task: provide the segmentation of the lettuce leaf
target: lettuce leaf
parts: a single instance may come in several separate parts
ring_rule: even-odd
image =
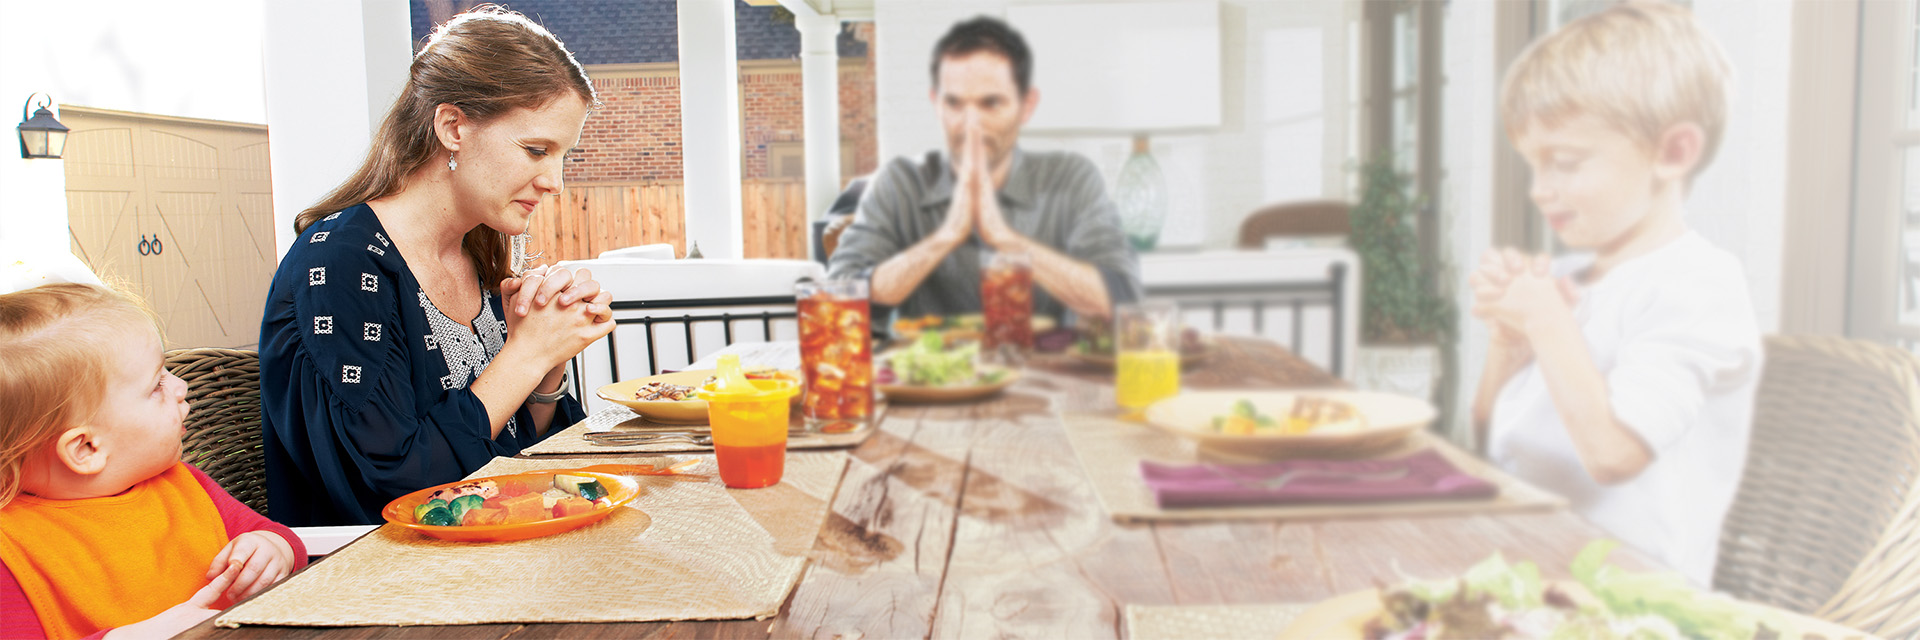
[[[1714,640],[1751,639],[1761,619],[1744,605],[1727,598],[1701,592],[1690,586],[1678,573],[1630,573],[1605,563],[1605,558],[1620,543],[1610,540],[1598,540],[1588,545],[1576,557],[1570,569],[1575,578],[1606,606],[1612,617],[1621,618],[1652,615],[1668,619],[1686,637]]]
[[[1467,570],[1461,578],[1472,596],[1482,593],[1490,594],[1509,611],[1527,610],[1544,606],[1543,598],[1544,586],[1537,566],[1531,562],[1508,563],[1500,553],[1496,553]]]

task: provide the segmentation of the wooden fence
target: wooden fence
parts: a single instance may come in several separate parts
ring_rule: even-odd
[[[556,200],[545,200],[536,212],[530,229],[529,252],[542,252],[541,262],[594,258],[604,251],[643,244],[672,243],[677,256],[686,254],[683,183],[669,182],[569,184]],[[795,179],[743,180],[742,190],[744,257],[806,259],[810,236],[802,181]]]

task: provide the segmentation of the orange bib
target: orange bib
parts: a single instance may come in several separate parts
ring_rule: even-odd
[[[49,638],[78,638],[99,630],[142,621],[183,602],[208,583],[202,576],[228,540],[223,522],[211,498],[184,464],[178,464],[116,496],[73,500],[49,500],[22,494],[0,509],[0,559],[11,570]]]

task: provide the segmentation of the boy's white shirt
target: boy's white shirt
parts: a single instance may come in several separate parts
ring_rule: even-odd
[[[1625,543],[1651,554],[1702,587],[1711,584],[1722,523],[1735,495],[1744,469],[1763,355],[1761,339],[1741,264],[1734,256],[1690,231],[1665,246],[1623,263],[1581,291],[1574,312],[1595,363],[1607,382],[1614,418],[1640,436],[1654,456],[1640,475],[1615,486],[1598,485],[1586,472],[1536,363],[1526,366],[1503,386],[1492,411],[1488,452],[1496,464],[1522,478],[1567,497],[1573,509]],[[1556,276],[1574,273],[1592,263],[1590,257],[1556,261]]]

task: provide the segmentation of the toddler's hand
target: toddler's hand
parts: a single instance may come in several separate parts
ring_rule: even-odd
[[[231,576],[230,585],[225,594],[229,603],[238,602],[276,583],[289,575],[294,565],[293,551],[290,544],[276,534],[264,531],[250,531],[234,538],[219,552],[206,573],[207,579],[214,579],[218,576]]]
[[[185,602],[170,608],[144,621],[112,629],[104,636],[109,639],[171,637],[191,628],[212,617],[220,611],[216,606],[233,582],[234,574],[230,572],[223,572],[213,578],[211,582],[196,592]]]

